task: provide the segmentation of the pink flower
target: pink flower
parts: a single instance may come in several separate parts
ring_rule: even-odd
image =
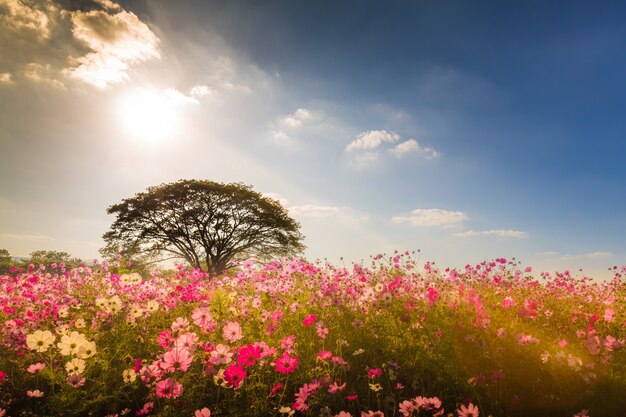
[[[151,412],[154,406],[154,403],[152,402],[149,402],[145,403],[141,410],[137,411],[135,414],[136,416],[140,416],[148,414]]]
[[[346,383],[344,383],[340,385],[337,384],[337,382],[335,382],[329,386],[328,391],[331,394],[335,394],[340,391],[343,391],[345,388],[346,387]]]
[[[381,411],[370,411],[372,410],[365,412],[362,411],[361,413],[361,417],[385,417],[383,412]]]
[[[374,369],[370,369],[368,372],[368,378],[373,378],[382,376],[382,371],[380,368],[376,368]]]
[[[183,330],[189,326],[189,322],[187,318],[182,317],[179,317],[172,323],[171,327],[172,331],[176,332],[179,331]]]
[[[172,331],[162,331],[157,338],[157,342],[160,346],[164,348],[168,348],[174,341],[175,340],[172,335]]]
[[[399,404],[399,410],[401,414],[405,417],[409,417],[411,416],[414,409],[414,406],[412,402],[407,400],[404,400],[403,402]]]
[[[335,417],[352,417],[352,416],[349,412],[343,411],[342,411],[334,416]]]
[[[318,351],[317,357],[322,360],[327,360],[332,358],[332,352],[323,350],[319,352]]]
[[[329,329],[324,326],[320,324],[317,325],[316,330],[318,335],[321,339],[325,339],[329,333]]]
[[[205,408],[200,409],[195,411],[194,416],[195,417],[210,417],[211,415],[211,413],[209,409],[205,407]]]
[[[181,396],[183,392],[183,386],[179,383],[171,378],[167,378],[156,383],[156,393],[159,398],[177,398]]]
[[[316,316],[313,314],[309,314],[311,315],[306,316],[304,320],[303,321],[304,326],[311,326],[315,323],[316,319]]]
[[[230,363],[234,354],[230,352],[230,348],[223,344],[218,344],[215,348],[210,354],[210,360],[213,365],[227,364]]]
[[[66,380],[67,384],[74,388],[78,388],[84,385],[86,381],[86,380],[82,375],[75,373],[73,373],[67,376]]]
[[[33,398],[39,398],[44,396],[44,394],[42,391],[38,390],[28,390],[27,392],[27,396]]]
[[[40,363],[32,364],[27,368],[27,372],[34,374],[44,369],[47,366],[43,363],[39,362]]]
[[[175,340],[174,345],[177,348],[183,348],[189,350],[190,352],[194,351],[198,339],[196,334],[187,332],[181,335]]]
[[[296,335],[289,335],[282,339],[281,344],[281,348],[287,350],[292,349],[295,342]]]
[[[228,385],[234,388],[238,388],[247,374],[246,370],[242,367],[235,364],[231,364],[224,372],[224,379]]]
[[[223,338],[233,343],[241,339],[242,339],[242,329],[238,322],[228,322],[226,326],[224,327],[223,332]]]
[[[289,352],[285,351],[282,357],[275,360],[276,372],[285,374],[294,373],[295,369],[298,365],[298,356],[290,356]]]
[[[270,392],[270,397],[274,396],[283,386],[284,385],[280,382],[277,382],[272,388]]]
[[[237,363],[246,367],[253,366],[260,357],[261,355],[261,350],[259,346],[255,346],[250,343],[239,350],[239,355],[237,359]]]
[[[188,370],[191,364],[193,357],[187,349],[180,349],[176,348],[172,350],[165,353],[163,358],[163,362],[161,362],[161,368],[168,372],[180,371],[184,372]]]
[[[479,416],[479,412],[478,407],[470,403],[467,407],[465,405],[461,405],[461,406],[458,410],[457,408],[458,417],[477,417]]]
[[[192,313],[192,319],[195,325],[199,326],[201,328],[206,328],[213,323],[212,315],[211,314],[209,308],[205,307],[200,307],[195,309]]]

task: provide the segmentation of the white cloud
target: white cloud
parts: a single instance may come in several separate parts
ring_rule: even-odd
[[[528,234],[524,231],[503,229],[492,229],[494,230],[474,231],[472,230],[453,234],[458,237],[465,237],[488,236],[506,237],[513,238],[527,238]]]
[[[363,221],[368,219],[367,214],[360,214],[347,207],[315,205],[307,204],[309,205],[290,206],[288,209],[291,215],[297,218],[316,218],[329,219],[329,218],[353,221]]]
[[[606,258],[614,256],[614,253],[610,251],[599,251],[591,252],[576,254],[562,254],[556,251],[547,251],[539,253],[539,255],[546,256],[561,256],[561,259],[571,260],[572,259],[599,259]]]
[[[368,151],[370,152],[366,152],[355,154],[350,161],[350,165],[355,168],[365,168],[375,164],[379,161],[379,152]]]
[[[30,241],[54,241],[55,239],[51,237],[44,235],[35,235],[21,234],[5,233],[0,234],[0,238],[15,240]]]
[[[399,135],[393,132],[388,132],[385,130],[370,130],[359,134],[350,144],[348,144],[345,150],[348,152],[359,150],[369,150],[377,148],[383,143],[394,143],[401,139]]]
[[[344,210],[340,207],[332,206],[304,205],[294,206],[288,208],[290,212],[293,216],[300,217],[312,217],[321,218],[336,217],[344,214]]]
[[[281,124],[287,127],[292,128],[296,128],[301,127],[304,123],[313,119],[313,117],[311,113],[308,109],[304,108],[299,108],[292,114],[285,116],[280,120]]]
[[[264,196],[272,199],[278,201],[281,205],[286,207],[289,202],[289,200],[285,198],[281,195],[277,193],[260,193]]]
[[[438,157],[442,154],[432,148],[428,147],[421,147],[416,140],[410,139],[395,146],[391,151],[395,156],[399,158],[412,153],[424,155],[428,159],[433,159]]]
[[[86,12],[78,11],[71,12],[72,30],[73,36],[90,48],[92,52],[75,59],[76,65],[65,70],[68,75],[83,81],[98,88],[106,88],[113,84],[125,81],[129,78],[128,72],[131,65],[160,57],[158,37],[133,13],[113,7],[115,3],[105,2],[106,10],[94,10]]]
[[[285,132],[281,130],[272,130],[270,136],[270,140],[274,143],[278,145],[293,145],[294,142],[292,138]]]
[[[14,83],[12,74],[8,72],[3,72],[5,73],[0,73],[0,83],[3,84],[12,84]]]
[[[174,104],[178,105],[187,104],[200,104],[197,98],[190,96],[184,94],[174,88],[169,88],[164,91],[164,95]]]
[[[216,92],[208,86],[206,85],[197,85],[193,87],[192,87],[190,91],[190,95],[193,97],[200,98],[208,95],[212,95]]]
[[[467,216],[464,212],[458,211],[450,211],[432,208],[434,209],[416,209],[411,212],[409,216],[396,216],[391,219],[393,223],[408,223],[415,226],[437,226],[446,228],[460,225],[469,218]]]

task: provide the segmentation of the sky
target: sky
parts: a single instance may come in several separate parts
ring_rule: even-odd
[[[536,271],[571,271],[606,279],[609,267],[626,264],[626,48],[626,5],[620,2],[566,2],[368,1],[173,1],[162,0],[36,1],[0,0],[0,247],[19,257],[38,249],[63,250],[85,259],[98,258],[102,237],[114,220],[105,209],[151,186],[183,179],[242,182],[281,202],[302,226],[308,260],[325,259],[341,264],[399,250],[416,251],[420,262],[432,261],[441,267],[461,267],[500,257],[515,258]]]

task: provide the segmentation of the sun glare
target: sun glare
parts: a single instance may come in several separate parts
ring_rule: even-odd
[[[124,127],[130,136],[138,140],[149,142],[159,141],[168,138],[175,132],[177,124],[177,119],[176,110],[174,104],[168,97],[153,90],[142,90],[123,98],[120,107],[120,116]]]

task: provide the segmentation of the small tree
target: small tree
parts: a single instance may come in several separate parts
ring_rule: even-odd
[[[30,258],[23,261],[22,266],[26,267],[27,265],[32,264],[37,267],[37,266],[42,265],[49,266],[53,264],[64,264],[66,269],[76,268],[85,263],[82,259],[72,256],[70,253],[62,251],[44,250],[37,250],[30,253]]]
[[[277,256],[292,256],[304,250],[299,223],[289,217],[287,210],[274,200],[263,196],[249,186],[239,183],[224,184],[210,181],[181,180],[177,182],[150,187],[145,191],[108,208],[107,213],[117,215],[111,228],[103,237],[107,245],[100,253],[125,253],[129,250],[139,255],[162,256],[169,253],[170,257],[183,259],[193,266],[204,268],[212,274],[220,274],[230,266],[232,262],[254,256],[262,260]]]
[[[8,250],[4,249],[0,249],[0,274],[5,274],[9,272],[12,261],[12,258]]]

